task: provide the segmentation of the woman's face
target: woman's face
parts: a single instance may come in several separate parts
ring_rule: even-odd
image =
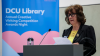
[[[69,10],[68,16],[69,20],[69,21],[71,25],[74,25],[78,23],[77,18],[77,16],[75,11],[74,9],[72,14]]]

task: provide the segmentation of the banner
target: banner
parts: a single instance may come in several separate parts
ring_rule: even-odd
[[[48,44],[52,44],[52,45],[56,42],[53,39],[53,37],[59,37],[59,0],[2,0],[2,56],[23,56],[23,45],[27,45],[27,39],[30,37],[34,39],[34,45],[39,45],[41,41],[41,46],[42,45]],[[42,40],[45,35],[47,36],[44,39],[42,43],[41,40]],[[51,30],[49,33],[48,31],[50,28]],[[48,33],[47,35],[46,35],[47,31]]]

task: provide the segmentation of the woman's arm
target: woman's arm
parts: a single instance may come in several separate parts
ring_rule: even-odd
[[[91,55],[95,53],[96,51],[96,40],[94,28],[91,26],[90,25],[86,31],[86,43],[84,43],[84,46],[86,50],[86,51],[85,53],[84,51],[85,55]]]

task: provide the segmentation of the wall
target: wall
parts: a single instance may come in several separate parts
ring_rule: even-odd
[[[69,6],[75,4],[85,5],[96,4],[100,4],[100,0],[59,0],[59,7],[64,7]]]

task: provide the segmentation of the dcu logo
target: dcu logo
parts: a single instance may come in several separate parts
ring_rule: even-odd
[[[29,8],[23,9],[25,8],[20,9],[22,8],[15,8],[9,9],[11,8],[6,8],[6,13],[11,13],[16,14],[14,13],[20,14],[18,13],[27,14],[38,14],[43,15],[45,11],[46,10],[30,10]]]

